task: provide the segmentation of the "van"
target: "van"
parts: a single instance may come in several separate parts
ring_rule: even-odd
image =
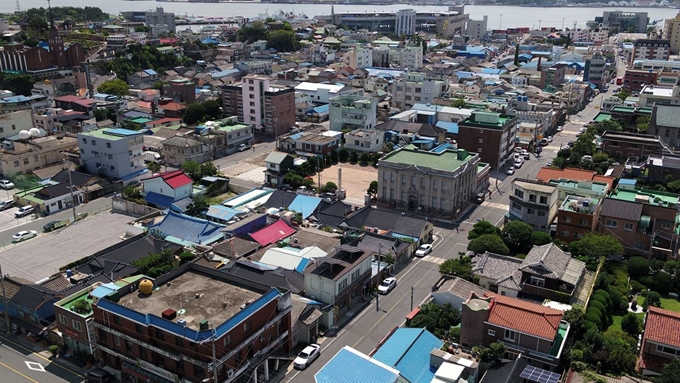
[[[101,368],[96,368],[91,370],[86,374],[86,378],[85,382],[92,383],[110,383],[115,382],[115,378],[112,374],[105,370]]]
[[[485,201],[487,193],[485,192],[481,192],[483,193],[478,193],[476,197],[475,201],[477,204],[481,204]]]

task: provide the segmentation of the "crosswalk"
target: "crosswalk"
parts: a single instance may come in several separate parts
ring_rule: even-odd
[[[422,258],[423,261],[432,263],[440,265],[447,259],[437,257],[430,255],[428,255]]]

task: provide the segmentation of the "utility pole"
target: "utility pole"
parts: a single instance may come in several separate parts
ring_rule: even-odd
[[[414,292],[414,288],[412,285],[411,290],[410,299],[410,303],[411,311],[413,311],[413,304]]]
[[[378,283],[380,283],[380,271],[381,259],[381,255],[382,243],[379,243],[378,262],[378,271],[377,273]],[[379,289],[376,294],[376,311],[379,311],[379,296],[380,294]]]
[[[66,164],[66,170],[68,174],[69,184],[69,188],[70,196],[72,204],[73,222],[74,223],[75,223],[77,219],[76,210],[76,203],[73,192],[73,187],[71,171],[70,166],[70,162],[67,157],[63,160]]]
[[[10,322],[9,311],[8,302],[5,289],[4,281],[5,277],[2,271],[1,264],[0,267],[0,283],[2,290],[3,301],[4,307],[4,311],[7,328],[7,330],[8,334],[11,330],[11,326]]]

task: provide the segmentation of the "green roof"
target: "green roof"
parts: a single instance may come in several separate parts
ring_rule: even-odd
[[[661,201],[662,206],[674,208],[678,202],[680,195],[671,193],[647,189],[626,189],[618,188],[610,194],[609,198],[631,202],[636,202],[636,199],[640,196],[649,198],[648,203],[658,205]]]
[[[578,183],[580,182],[572,180],[556,179],[550,179],[549,183],[557,185],[558,187],[578,189],[586,189],[601,193],[603,193],[608,186],[608,184],[601,182],[594,182],[590,181]],[[578,185],[580,184],[583,186],[589,186],[582,188]]]
[[[511,119],[516,118],[512,115],[506,115],[494,112],[490,112],[474,111],[471,117],[467,118],[460,122],[459,121],[459,126],[464,125],[476,127],[500,129]]]
[[[427,151],[417,150],[410,148],[403,148],[392,152],[380,159],[380,162],[414,165],[444,171],[454,171],[474,157],[476,155],[469,153],[463,149],[453,150],[455,149],[448,149],[439,153]]]
[[[595,122],[601,122],[609,120],[611,120],[612,117],[610,113],[601,112],[599,113],[598,113],[594,119]]]
[[[556,357],[558,354],[567,334],[567,327],[563,328],[562,326],[559,326],[549,354]]]
[[[238,124],[228,125],[224,125],[220,126],[217,130],[225,132],[229,132],[232,131],[249,127],[249,125],[244,124],[240,124],[236,123]]]
[[[138,117],[131,120],[130,121],[130,122],[138,124],[144,124],[152,121],[154,120],[143,117]]]

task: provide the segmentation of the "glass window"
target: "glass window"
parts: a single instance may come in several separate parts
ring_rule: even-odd
[[[507,340],[513,341],[514,343],[516,336],[516,332],[508,329],[505,329],[504,338]]]

